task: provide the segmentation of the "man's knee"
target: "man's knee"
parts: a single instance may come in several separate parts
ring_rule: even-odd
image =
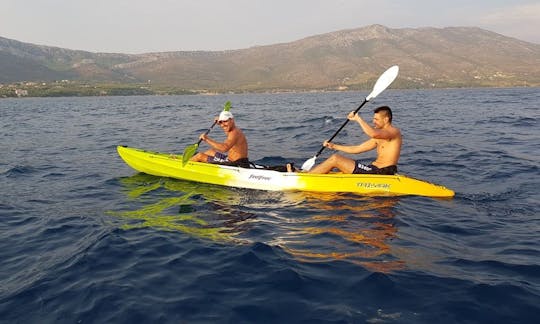
[[[337,163],[341,158],[340,154],[334,153],[329,157],[329,160],[333,163]]]
[[[201,162],[205,160],[206,158],[206,156],[202,153],[198,152],[200,153],[195,154],[194,156],[190,158],[190,161]]]

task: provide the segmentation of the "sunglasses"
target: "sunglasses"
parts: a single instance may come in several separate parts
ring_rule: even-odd
[[[219,123],[220,125],[224,123],[226,123],[230,121],[230,119],[226,120],[218,121],[218,125]]]

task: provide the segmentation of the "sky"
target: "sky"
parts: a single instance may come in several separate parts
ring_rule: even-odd
[[[310,36],[346,29],[357,28],[373,24],[378,24],[393,28],[474,26],[529,42],[540,44],[540,0],[454,0],[448,1],[426,0],[243,0],[11,0],[0,0],[0,36],[29,43],[96,52],[138,54],[152,52],[201,50],[208,51],[239,49],[256,46],[290,42]]]

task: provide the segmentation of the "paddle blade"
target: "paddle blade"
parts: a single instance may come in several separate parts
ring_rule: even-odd
[[[396,78],[399,72],[399,68],[396,64],[388,69],[380,76],[375,84],[373,89],[371,93],[366,97],[366,101],[368,101],[376,97],[388,87]]]
[[[313,157],[305,161],[301,169],[305,171],[308,171],[312,169],[315,164],[317,157],[318,156],[313,156]]]
[[[184,150],[182,160],[182,166],[186,166],[185,165],[190,159],[190,158],[194,156],[197,151],[198,147],[198,144],[193,144],[189,146]]]

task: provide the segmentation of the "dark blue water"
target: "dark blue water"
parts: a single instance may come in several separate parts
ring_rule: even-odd
[[[363,323],[534,323],[540,313],[540,89],[535,88],[411,91],[387,90],[361,111],[369,120],[376,105],[389,104],[394,110],[394,123],[403,130],[404,144],[399,172],[454,188],[457,197],[447,200],[418,197],[365,197],[349,194],[280,193],[237,189],[160,178],[137,173],[125,165],[114,150],[118,144],[165,152],[180,152],[208,128],[225,101],[232,100],[235,118],[250,140],[250,159],[269,165],[293,160],[300,164],[317,152],[323,139],[329,138],[368,93],[281,94],[261,95],[73,98],[0,100],[0,322],[7,323]],[[334,141],[352,144],[365,139],[357,125],[349,124]],[[215,128],[210,135],[222,139],[221,130]],[[374,155],[364,154],[368,162]]]

